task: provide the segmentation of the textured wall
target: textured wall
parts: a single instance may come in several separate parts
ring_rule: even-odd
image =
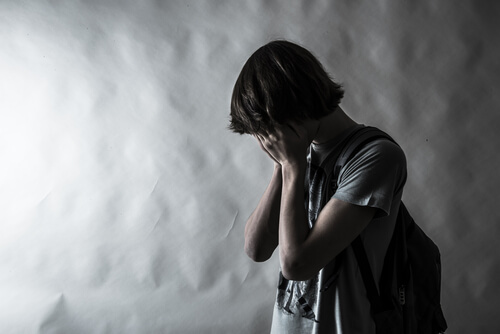
[[[496,283],[500,277],[498,189],[499,159],[497,155],[500,95],[496,92],[500,83],[499,6],[483,1],[171,1],[4,1],[0,1],[0,333],[265,333],[269,328],[276,286],[278,263],[276,255],[266,264],[253,264],[243,253],[243,226],[269,180],[272,165],[251,139],[226,132],[232,86],[245,60],[257,47],[275,38],[287,38],[310,48],[347,90],[343,108],[359,122],[379,126],[392,134],[405,149],[410,169],[404,198],[416,219],[441,247],[443,264],[443,305],[451,333],[499,333],[500,292]]]

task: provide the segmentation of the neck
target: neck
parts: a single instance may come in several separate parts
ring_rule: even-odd
[[[336,137],[346,130],[358,124],[353,120],[339,107],[334,111],[334,112],[318,120],[316,131],[313,141],[316,144],[320,144],[328,141]]]

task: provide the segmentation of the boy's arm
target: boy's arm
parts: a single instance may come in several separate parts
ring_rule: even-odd
[[[306,280],[312,277],[356,238],[372,219],[377,209],[359,206],[333,198],[329,201],[321,211],[312,229],[309,229],[304,204],[304,180],[306,168],[305,152],[307,147],[310,143],[305,128],[297,123],[286,126],[277,126],[275,134],[260,137],[261,143],[270,156],[282,166],[282,188],[279,219],[279,231],[280,261],[283,275],[288,279],[297,280]]]
[[[248,219],[245,226],[245,252],[251,259],[257,262],[262,262],[268,260],[278,245],[278,231],[280,208],[282,185],[282,170],[280,164],[275,163],[273,174],[270,182],[267,188],[255,209]],[[262,145],[261,148],[265,151]]]
[[[375,213],[375,208],[359,206],[333,198],[325,206],[321,211],[316,221],[313,229],[308,229],[306,213],[303,204],[303,167],[286,165],[283,167],[283,186],[279,229],[280,259],[283,274],[286,278],[294,280],[306,280],[314,276],[319,270],[325,266],[357,237],[372,219]]]

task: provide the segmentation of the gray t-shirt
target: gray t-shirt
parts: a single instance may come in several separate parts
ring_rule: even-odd
[[[345,251],[341,265],[336,266],[335,258],[313,278],[307,281],[293,281],[285,279],[280,271],[277,297],[274,309],[271,333],[284,333],[289,334],[298,333],[375,334],[375,326],[370,315],[370,306],[362,278],[351,245]],[[379,139],[371,142],[362,148],[342,169],[340,173],[338,188],[333,197],[357,205],[374,207],[378,209],[374,218],[368,225],[361,235],[375,279],[378,283],[382,268],[384,257],[392,235],[406,177],[406,160],[403,151],[395,144],[385,139]],[[308,155],[309,171],[315,171],[323,160],[331,153],[340,155],[341,144],[350,132],[364,125],[359,125],[346,131],[331,141],[320,145],[312,144]],[[315,222],[310,220],[308,225],[313,226]],[[310,194],[318,189],[309,189]]]

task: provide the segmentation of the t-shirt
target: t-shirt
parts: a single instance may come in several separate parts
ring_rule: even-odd
[[[284,279],[280,269],[278,289],[273,315],[271,333],[284,333],[289,334],[298,333],[375,334],[375,326],[370,314],[370,304],[352,247],[348,246],[344,251],[341,261],[334,259],[313,278],[306,281],[295,281]],[[406,158],[400,147],[387,139],[377,139],[362,147],[343,167],[340,172],[338,187],[333,197],[356,205],[373,207],[378,209],[373,219],[363,231],[361,236],[376,283],[380,278],[384,257],[393,232],[406,178]],[[345,139],[351,132],[364,125],[357,125],[328,142],[320,144],[311,144],[308,156],[308,172],[306,183],[311,180],[311,173],[317,172],[322,161],[331,153],[339,155]],[[309,194],[307,203],[309,214],[309,226],[312,227],[319,212],[315,212],[311,215],[311,207],[317,207],[317,203],[311,203],[312,194],[319,192],[316,186],[309,186]]]

